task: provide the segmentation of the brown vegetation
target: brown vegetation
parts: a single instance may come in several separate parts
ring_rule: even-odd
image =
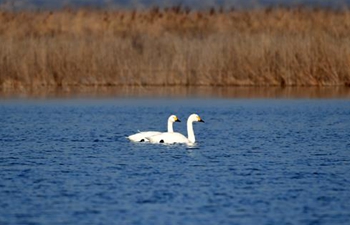
[[[283,8],[225,12],[212,10],[205,12],[190,11],[175,7],[161,10],[156,8],[145,11],[107,11],[87,9],[33,12],[16,12],[0,11],[0,88],[5,89],[24,89],[41,87],[94,86],[174,86],[319,86],[350,85],[350,11],[313,10],[300,8],[290,9]]]

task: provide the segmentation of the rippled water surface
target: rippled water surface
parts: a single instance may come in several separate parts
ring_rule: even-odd
[[[279,224],[349,224],[350,218],[350,100],[297,100],[182,99],[71,99],[67,100],[0,100],[0,224]],[[182,145],[165,146],[142,143],[131,143],[124,137],[138,130],[165,130],[167,117],[175,113],[183,122],[174,124],[174,130],[186,133],[186,117],[193,112],[198,113],[205,122],[194,125],[198,145],[190,148]]]

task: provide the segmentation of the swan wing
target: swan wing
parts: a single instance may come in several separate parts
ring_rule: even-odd
[[[135,142],[139,142],[148,141],[148,139],[147,138],[152,136],[161,134],[163,132],[153,131],[144,131],[146,132],[141,132],[128,136],[128,139],[131,141]]]

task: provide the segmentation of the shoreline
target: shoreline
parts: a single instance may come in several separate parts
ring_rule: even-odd
[[[59,88],[38,88],[29,90],[25,89],[21,90],[0,90],[0,99],[29,99],[82,98],[239,98],[245,99],[254,98],[260,99],[263,98],[290,99],[303,99],[307,98],[314,99],[350,99],[350,88],[341,86],[331,87],[247,87],[240,87],[236,86],[228,87],[191,86],[186,87],[182,86],[162,87],[149,86],[145,87],[130,86],[126,87],[81,87],[77,88],[73,87]]]

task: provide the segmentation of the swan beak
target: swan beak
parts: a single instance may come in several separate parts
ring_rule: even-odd
[[[181,122],[178,118],[174,121],[177,122]]]
[[[204,122],[197,114],[197,121],[199,122],[203,122],[204,124]]]

